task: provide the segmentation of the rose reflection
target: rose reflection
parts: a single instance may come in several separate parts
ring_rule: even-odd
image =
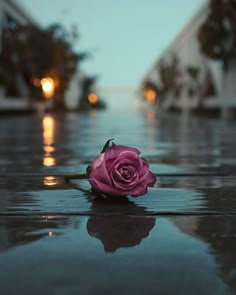
[[[43,165],[48,167],[57,165],[56,164],[56,160],[54,156],[53,158],[53,154],[55,151],[55,147],[53,146],[55,138],[55,120],[52,116],[48,115],[47,115],[43,117],[42,126],[43,124],[43,134],[44,152]]]
[[[133,247],[141,243],[144,238],[148,237],[150,230],[154,227],[155,223],[155,218],[149,216],[145,216],[147,213],[145,208],[137,206],[132,202],[127,199],[116,201],[109,201],[100,199],[96,199],[93,201],[92,210],[94,216],[90,217],[87,223],[87,230],[90,235],[98,239],[100,239],[103,244],[105,252],[115,252],[117,249],[125,247]],[[105,215],[101,216],[104,210],[107,211]],[[117,212],[123,212],[122,216],[121,214],[117,215]]]

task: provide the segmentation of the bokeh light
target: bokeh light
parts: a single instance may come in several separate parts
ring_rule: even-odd
[[[41,83],[43,94],[45,98],[51,98],[53,96],[55,87],[55,84],[53,79],[49,77],[47,77],[42,79],[41,78]]]

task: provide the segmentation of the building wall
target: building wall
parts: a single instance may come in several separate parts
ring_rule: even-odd
[[[24,25],[28,23],[35,23],[35,22],[17,3],[12,0],[0,0],[0,37],[1,47],[2,45],[2,33],[3,29],[6,24],[6,15],[8,15],[18,23],[22,25]]]
[[[198,65],[202,62],[202,55],[200,52],[197,37],[198,30],[199,28],[206,18],[208,11],[208,0],[189,21],[184,27],[177,35],[176,37],[170,44],[159,58],[159,59],[164,58],[169,54],[173,52],[177,54],[180,59],[183,66],[188,65],[192,63]]]
[[[160,84],[160,77],[158,73],[158,64],[162,61],[167,62],[174,54],[177,58],[179,63],[178,69],[180,74],[178,79],[182,85],[182,89],[179,98],[174,97],[171,93],[167,95],[163,101],[163,107],[167,109],[174,106],[182,109],[189,108],[198,108],[199,106],[207,108],[213,107],[222,108],[226,107],[226,105],[236,107],[236,84],[234,81],[236,73],[236,62],[232,62],[227,72],[223,72],[222,65],[217,61],[213,61],[204,56],[201,52],[197,36],[199,28],[205,20],[208,14],[208,7],[209,1],[207,0],[199,10],[198,10],[190,20],[178,34],[176,37],[158,58],[147,74],[144,78],[143,81],[149,80],[157,85]],[[188,74],[187,67],[195,67],[199,69],[199,73],[197,79],[194,79]],[[211,83],[215,91],[214,95],[210,94],[205,96],[205,91],[208,84],[206,83]],[[194,90],[194,95],[189,95],[191,89]]]
[[[2,49],[4,46],[2,36],[4,29],[14,29],[11,27],[15,25],[13,24],[24,25],[31,23],[36,23],[32,19],[15,1],[11,0],[0,0],[0,54]],[[17,77],[15,82],[19,87],[21,95],[18,97],[6,97],[4,86],[0,86],[0,111],[4,111],[4,110],[8,111],[10,110],[14,111],[21,110],[26,110],[30,108],[30,102],[28,97],[28,88],[24,81],[23,76],[19,73],[18,77]]]
[[[81,85],[84,78],[84,75],[80,72],[77,71],[73,76],[71,80],[68,88],[65,94],[65,98],[64,99],[66,108],[71,111],[76,110],[78,109],[80,98],[82,94],[82,90],[81,87],[78,87]]]

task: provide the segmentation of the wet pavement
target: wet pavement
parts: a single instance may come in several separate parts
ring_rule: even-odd
[[[151,294],[236,294],[236,156],[235,121],[225,121],[217,118],[193,117],[177,114],[157,114],[152,110],[122,112],[91,112],[87,114],[47,114],[43,116],[16,116],[0,117],[0,290],[2,295],[23,294],[143,294],[147,292]],[[117,200],[94,199],[88,191],[89,187],[87,180],[75,181],[69,184],[63,182],[63,174],[84,172],[87,166],[99,152],[108,138],[115,138],[115,143],[137,147],[150,163],[151,170],[159,177],[155,187],[149,189],[148,194],[140,197]]]

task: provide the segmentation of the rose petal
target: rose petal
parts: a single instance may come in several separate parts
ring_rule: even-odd
[[[149,172],[147,185],[150,187],[153,187],[155,184],[157,180],[156,176],[150,171]]]
[[[91,166],[89,172],[89,178],[94,178],[100,181],[109,185],[112,185],[111,180],[108,174],[105,163],[104,158],[104,153],[102,153],[94,159],[94,160],[91,164]]]
[[[125,152],[130,152],[135,154],[138,155],[140,154],[140,151],[137,149],[132,147],[128,147],[119,145],[115,145],[113,142],[112,146],[107,149],[105,153],[105,161],[106,161],[112,158],[116,158],[120,155]]]
[[[129,193],[130,195],[134,197],[138,197],[138,196],[146,194],[148,190],[147,191],[147,186],[146,186],[141,183],[134,188],[136,189],[131,190],[133,191]]]
[[[133,178],[135,178],[137,174],[135,170],[134,170],[130,172],[128,173],[130,174],[125,174],[119,171],[119,169],[118,169],[114,171],[113,171],[112,175],[114,178],[114,180],[126,182],[131,182]]]
[[[129,164],[130,164],[135,167],[139,174],[142,171],[143,167],[143,163],[141,159],[136,153],[130,152],[129,151],[127,152],[125,151],[120,154],[115,157],[117,158],[114,158],[106,159],[106,154],[104,159],[106,162],[106,167],[109,175],[115,165],[119,165],[124,164],[122,165]]]
[[[128,194],[127,192],[123,190],[123,191],[118,190],[115,188],[113,188],[113,186],[105,184],[105,183],[98,182],[97,179],[93,178],[89,178],[89,181],[91,185],[95,192],[113,196],[125,196],[125,198]]]
[[[124,177],[119,171],[118,169],[114,169],[114,171],[112,171],[111,176],[110,174],[114,186],[115,186],[120,183],[121,185],[122,186],[127,185],[125,186],[132,185],[134,181],[135,183],[138,182],[139,178],[139,177],[134,167],[130,167],[130,170],[132,170],[132,174],[128,177]]]
[[[112,186],[118,190],[130,191],[137,186],[137,182],[140,180],[138,178],[136,182],[135,180],[129,183],[120,181],[118,183],[118,181],[113,184],[114,185]]]
[[[149,166],[148,162],[144,159],[142,159],[143,163],[144,163],[143,168],[142,175],[140,175],[140,182],[146,183],[147,186],[154,186],[154,185],[156,181],[156,176],[149,170]]]

